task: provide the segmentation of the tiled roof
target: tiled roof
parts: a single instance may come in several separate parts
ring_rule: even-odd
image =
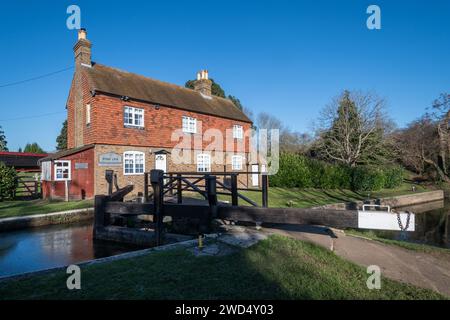
[[[194,90],[135,74],[113,68],[96,63],[91,67],[83,66],[88,78],[90,90],[122,96],[155,104],[182,109],[189,111],[211,115],[251,123],[251,120],[238,108],[234,104],[231,100],[213,96],[206,96]]]

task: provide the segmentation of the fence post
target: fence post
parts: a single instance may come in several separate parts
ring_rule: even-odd
[[[107,181],[108,185],[108,195],[111,195],[112,193],[112,189],[113,185],[114,171],[112,170],[105,170],[105,180]]]
[[[205,175],[205,184],[207,197],[209,205],[209,215],[201,225],[201,227],[205,227],[205,230],[201,230],[205,233],[209,231],[211,220],[217,217],[217,200],[216,183],[217,179],[216,176],[207,175],[206,177]]]
[[[237,175],[235,174],[231,174],[230,179],[231,177],[231,192],[232,204],[233,206],[237,206],[238,204],[238,198],[237,181]]]
[[[268,207],[268,175],[264,173],[262,175],[262,206],[264,207]]]
[[[169,195],[172,196],[173,196],[173,175],[171,172],[169,175]]]
[[[108,226],[110,222],[110,214],[106,214],[105,211],[105,205],[109,197],[105,195],[97,195],[95,196],[94,209],[94,238],[98,229],[104,227]]]
[[[147,203],[148,203],[149,199],[149,195],[148,190],[149,192],[148,188],[149,186],[148,183],[149,185],[148,177],[148,173],[146,173],[148,172],[144,173],[144,202]]]
[[[207,192],[208,202],[211,209],[210,212],[211,218],[215,218],[217,215],[217,199],[216,184],[216,180],[217,180],[216,176],[210,176],[208,175],[206,179],[207,179],[207,185],[206,183],[207,188]]]
[[[163,236],[163,204],[164,200],[163,187],[163,174],[164,174],[163,170],[159,170],[153,169],[150,174],[151,176],[150,178],[153,190],[153,194],[154,210],[153,220],[155,227],[155,231],[156,245],[158,246],[162,244]]]
[[[180,204],[182,203],[182,185],[181,174],[177,174],[177,203]]]

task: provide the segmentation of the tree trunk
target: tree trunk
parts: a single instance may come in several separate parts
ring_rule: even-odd
[[[441,168],[437,165],[435,161],[428,159],[424,159],[424,162],[433,166],[436,170],[438,174],[441,179],[442,180],[446,182],[450,183],[450,178],[445,175],[445,174]]]
[[[445,118],[445,122],[440,122],[437,129],[439,138],[439,154],[440,160],[438,164],[441,169],[444,173],[445,174],[447,174],[447,162],[446,151],[448,144],[448,136],[447,129],[446,121],[447,123],[447,118]]]

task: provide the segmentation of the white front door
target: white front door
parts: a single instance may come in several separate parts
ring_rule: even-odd
[[[165,173],[167,170],[166,155],[164,154],[156,154],[155,157],[155,169],[163,170]]]
[[[251,168],[251,172],[257,172],[255,173],[252,173],[252,186],[256,187],[257,186],[259,185],[259,174],[257,173],[258,172],[259,168],[258,164],[252,164]]]

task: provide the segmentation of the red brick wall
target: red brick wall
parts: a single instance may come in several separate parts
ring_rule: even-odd
[[[92,148],[69,156],[58,159],[59,160],[71,160],[71,180],[69,186],[69,198],[71,199],[93,198],[94,194],[94,148]],[[43,197],[48,198],[65,199],[65,181],[43,181]],[[75,169],[75,163],[88,163],[88,169]],[[52,180],[54,180],[54,167],[52,162]]]
[[[66,108],[67,108],[67,144],[68,149],[74,148],[75,142],[74,137],[75,125],[74,120],[75,122],[74,115],[74,102],[73,91],[74,93],[75,76],[72,80],[71,87],[69,92],[69,96],[67,102]]]
[[[75,141],[82,141],[84,145],[89,144],[88,141],[92,140],[92,132],[91,128],[86,126],[86,105],[92,102],[93,98],[89,90],[88,80],[86,74],[82,72],[83,69],[76,71],[73,78],[67,103],[67,118],[68,122],[67,135],[68,150],[77,146]],[[82,103],[77,103],[76,99],[81,99]],[[80,93],[76,91],[80,89]]]
[[[233,125],[238,124],[243,126],[244,132],[251,127],[250,123],[190,112],[173,108],[160,106],[159,110],[155,109],[154,105],[146,103],[131,101],[125,102],[118,98],[99,94],[97,94],[91,103],[91,127],[85,136],[85,143],[109,144],[154,147],[173,148],[178,142],[171,141],[171,136],[173,131],[182,127],[182,116],[189,116],[197,119],[197,129],[201,120],[203,133],[210,128],[215,128],[221,130],[225,138],[226,129],[230,129],[230,140],[233,141],[232,136],[232,129]],[[123,122],[124,106],[130,106],[144,109],[144,129],[132,128],[125,128]],[[238,142],[240,150],[244,150],[244,142],[245,144],[245,150],[248,151],[249,138],[239,140],[234,139],[233,149],[228,147],[227,151],[234,151],[238,150]],[[211,141],[203,141],[203,147],[204,149]],[[192,140],[191,148],[195,148]],[[223,147],[226,148],[224,138]],[[187,134],[191,135],[193,140],[195,135]]]

